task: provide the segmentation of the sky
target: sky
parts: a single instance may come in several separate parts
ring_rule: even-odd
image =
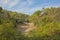
[[[0,0],[0,7],[1,7],[7,10],[16,11],[22,13],[31,14],[38,10],[41,10],[42,8],[51,7],[60,7],[60,0]]]

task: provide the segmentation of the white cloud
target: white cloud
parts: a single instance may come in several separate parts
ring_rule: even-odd
[[[1,3],[6,4],[8,0],[0,0]]]
[[[20,2],[20,8],[27,8],[25,7],[29,8],[28,7],[34,4],[33,0],[25,0],[27,1]]]
[[[11,0],[10,4],[9,2],[8,5],[10,8],[18,4],[19,0],[12,0],[14,1]]]
[[[15,10],[15,11],[24,13],[29,14],[31,14],[38,10],[41,10],[41,7],[39,5],[38,7],[30,8],[26,8],[26,7],[18,9]]]
[[[36,10],[32,8],[29,8],[30,5],[34,4],[33,0],[26,0],[26,1],[23,1],[21,0],[22,2],[20,2],[20,0],[0,0],[1,3],[4,4],[4,5],[1,6],[4,6],[8,8],[8,10],[11,10],[10,8],[14,7],[16,5],[20,2],[19,6],[20,5],[20,7],[19,8],[14,9],[14,11],[23,12],[23,13],[30,13],[33,12],[33,10]],[[1,5],[1,4],[0,4]],[[29,11],[28,11],[29,10]]]
[[[4,7],[6,3],[7,5],[8,1],[8,0],[0,0],[0,6]]]
[[[29,5],[33,4],[33,0],[27,0],[27,1]]]
[[[28,13],[32,13],[38,10],[41,10],[43,7],[45,8],[45,7],[49,7],[52,6],[55,7],[55,6],[59,6],[59,4],[52,4],[50,2],[46,2],[46,3],[44,2],[42,4],[39,5],[39,4],[35,4],[35,3],[38,3],[37,0],[0,0],[0,6],[4,7],[5,8],[9,10],[12,10],[12,11],[23,12],[23,13],[27,13],[28,14]],[[16,4],[17,6],[15,7]],[[32,6],[32,5],[34,5]],[[18,5],[17,4],[18,4]]]
[[[7,5],[7,8],[10,8],[16,5],[17,3],[18,5],[19,0],[0,0],[0,6],[6,7]]]

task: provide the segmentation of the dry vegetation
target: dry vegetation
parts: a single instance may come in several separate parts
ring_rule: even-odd
[[[31,15],[24,14],[10,11],[5,10],[0,7],[0,40],[60,40],[60,8],[59,7],[57,8],[45,8],[42,10],[41,11],[39,10],[35,12]]]

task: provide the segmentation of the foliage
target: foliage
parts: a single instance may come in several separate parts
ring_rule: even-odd
[[[31,19],[30,22],[33,22],[35,24],[36,28],[36,29],[31,31],[28,35],[28,36],[32,37],[36,37],[37,38],[38,36],[38,39],[36,40],[40,40],[42,38],[42,40],[60,40],[60,25],[59,27],[60,23],[60,16],[59,16],[60,14],[59,10],[60,12],[60,8],[44,8],[43,10],[39,12],[40,11],[36,11],[30,18]],[[57,34],[55,33],[58,32]],[[38,15],[38,13],[39,13],[39,14]],[[40,38],[40,39],[39,39],[39,38]]]
[[[27,22],[27,17],[28,19],[29,15],[20,13],[10,11],[4,10],[4,9],[0,7],[0,40],[23,40],[24,38],[23,34],[19,31],[17,29],[17,24],[18,26],[21,22],[21,24],[25,22]]]
[[[42,10],[41,11],[39,10],[35,12],[30,16],[26,14],[19,13],[5,10],[4,9],[0,7],[0,40],[60,40],[60,8],[59,7],[57,8],[51,8],[53,7],[49,8],[45,8]],[[26,23],[27,21],[27,23],[30,22],[34,23],[34,24],[36,27],[37,28],[31,31],[26,35],[23,34],[25,33],[23,33],[19,31],[18,31],[17,27],[18,25]]]

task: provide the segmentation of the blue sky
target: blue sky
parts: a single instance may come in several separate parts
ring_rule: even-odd
[[[24,13],[28,14],[32,14],[34,12],[38,10],[40,10],[45,7],[60,7],[60,0],[0,0],[0,6],[4,8],[5,9],[15,11]]]

